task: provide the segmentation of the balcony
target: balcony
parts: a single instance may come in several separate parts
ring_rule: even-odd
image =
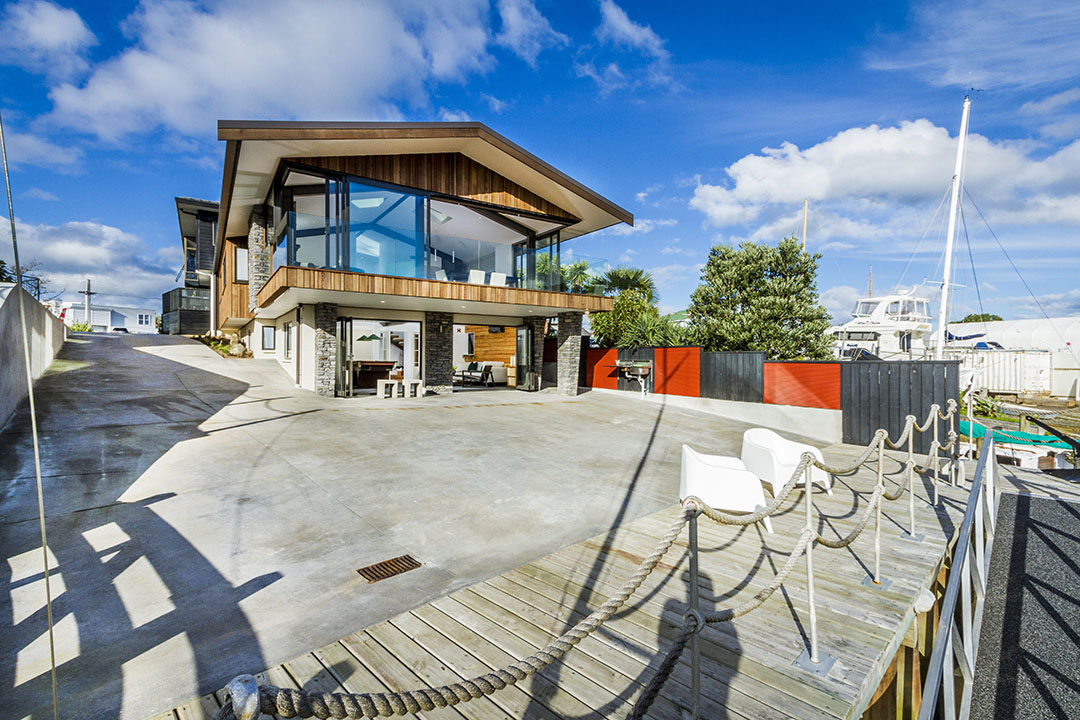
[[[332,222],[325,216],[294,211],[283,214],[274,234],[273,268],[296,267],[521,289],[595,295],[595,278],[611,266],[604,259],[568,253],[566,264],[561,263],[557,233],[539,242],[543,247],[529,247],[528,243],[488,240],[443,232],[434,227],[425,233],[423,223],[409,222],[350,223]],[[444,213],[434,209],[431,217],[436,224]],[[471,228],[481,231],[486,230],[471,217]],[[502,230],[502,235],[517,239],[518,235]]]

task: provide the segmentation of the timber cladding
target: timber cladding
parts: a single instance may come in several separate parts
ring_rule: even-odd
[[[285,266],[276,269],[258,295],[258,306],[264,307],[289,288],[324,290],[400,296],[457,301],[544,307],[560,310],[579,311],[605,311],[613,309],[613,298],[609,297],[507,287],[401,277],[343,271]]]
[[[450,196],[459,197],[503,207],[578,221],[572,214],[461,153],[430,153],[424,154],[357,156],[300,157],[288,159],[309,166]]]
[[[464,356],[468,361],[487,362],[502,362],[504,366],[510,367],[512,357],[516,355],[516,330],[514,326],[503,326],[503,332],[490,333],[488,325],[467,325],[464,329],[465,333],[471,333],[474,337],[474,354]]]
[[[224,326],[229,319],[247,319],[254,316],[249,310],[249,295],[248,284],[235,282],[236,247],[247,247],[247,238],[227,238],[225,243],[221,267],[218,273],[218,284],[219,290],[217,319],[219,326]]]

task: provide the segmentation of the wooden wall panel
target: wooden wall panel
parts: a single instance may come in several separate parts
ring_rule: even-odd
[[[772,361],[764,363],[764,403],[841,410],[841,366],[842,362],[787,362]]]
[[[402,155],[308,157],[289,158],[297,162],[319,168],[447,195],[464,198],[514,209],[576,219],[572,214],[461,153],[434,153]]]
[[[249,310],[249,296],[247,283],[238,283],[234,281],[235,275],[235,248],[247,246],[247,238],[227,238],[223,251],[222,264],[218,276],[219,299],[218,306],[218,320],[219,326],[223,326],[231,320],[252,318],[253,314]]]
[[[514,326],[505,326],[502,333],[490,333],[488,325],[466,325],[465,332],[474,334],[474,355],[464,357],[468,360],[480,362],[490,361],[501,362],[509,368],[511,357],[516,354],[516,331]]]
[[[451,300],[461,302],[471,301],[517,305],[547,307],[556,310],[606,311],[613,309],[613,298],[606,297],[453,282],[287,266],[276,269],[258,295],[259,306],[266,306],[279,294],[290,287]]]

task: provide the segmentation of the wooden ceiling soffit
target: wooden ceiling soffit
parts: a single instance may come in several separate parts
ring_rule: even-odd
[[[430,153],[426,154],[351,156],[300,157],[288,159],[305,165],[445,195],[457,197],[506,208],[579,221],[576,216],[485,166],[460,153]]]

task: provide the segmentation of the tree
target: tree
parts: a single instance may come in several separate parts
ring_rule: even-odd
[[[0,282],[15,282],[16,279],[13,271],[9,269],[5,261],[0,257]]]
[[[649,303],[656,303],[658,299],[658,294],[655,281],[651,274],[642,269],[625,266],[620,266],[609,270],[597,279],[596,286],[600,294],[611,295],[625,290],[634,289],[638,290],[644,294]]]
[[[579,293],[583,292],[591,286],[593,280],[593,276],[589,268],[589,264],[588,260],[583,259],[572,262],[570,265],[560,267],[564,288],[568,292]]]
[[[832,341],[825,335],[830,323],[829,314],[820,303],[816,284],[817,262],[822,255],[805,253],[796,238],[786,238],[776,247],[746,241],[738,249],[721,244],[713,247],[702,273],[702,282],[692,295],[688,315],[701,343],[708,350],[744,350],[763,351],[771,359],[826,359],[832,356]]]
[[[958,322],[963,323],[974,323],[981,322],[1002,321],[1001,317],[995,314],[989,313],[971,313]]]
[[[649,312],[644,312],[628,324],[617,344],[621,347],[662,347],[685,346],[696,344],[692,328],[675,323],[670,316],[661,316],[657,313]]]
[[[619,293],[614,300],[612,311],[592,313],[590,316],[593,336],[602,347],[616,347],[623,346],[623,337],[631,326],[643,315],[658,315],[657,311],[648,301],[645,295],[636,289],[630,289]]]

